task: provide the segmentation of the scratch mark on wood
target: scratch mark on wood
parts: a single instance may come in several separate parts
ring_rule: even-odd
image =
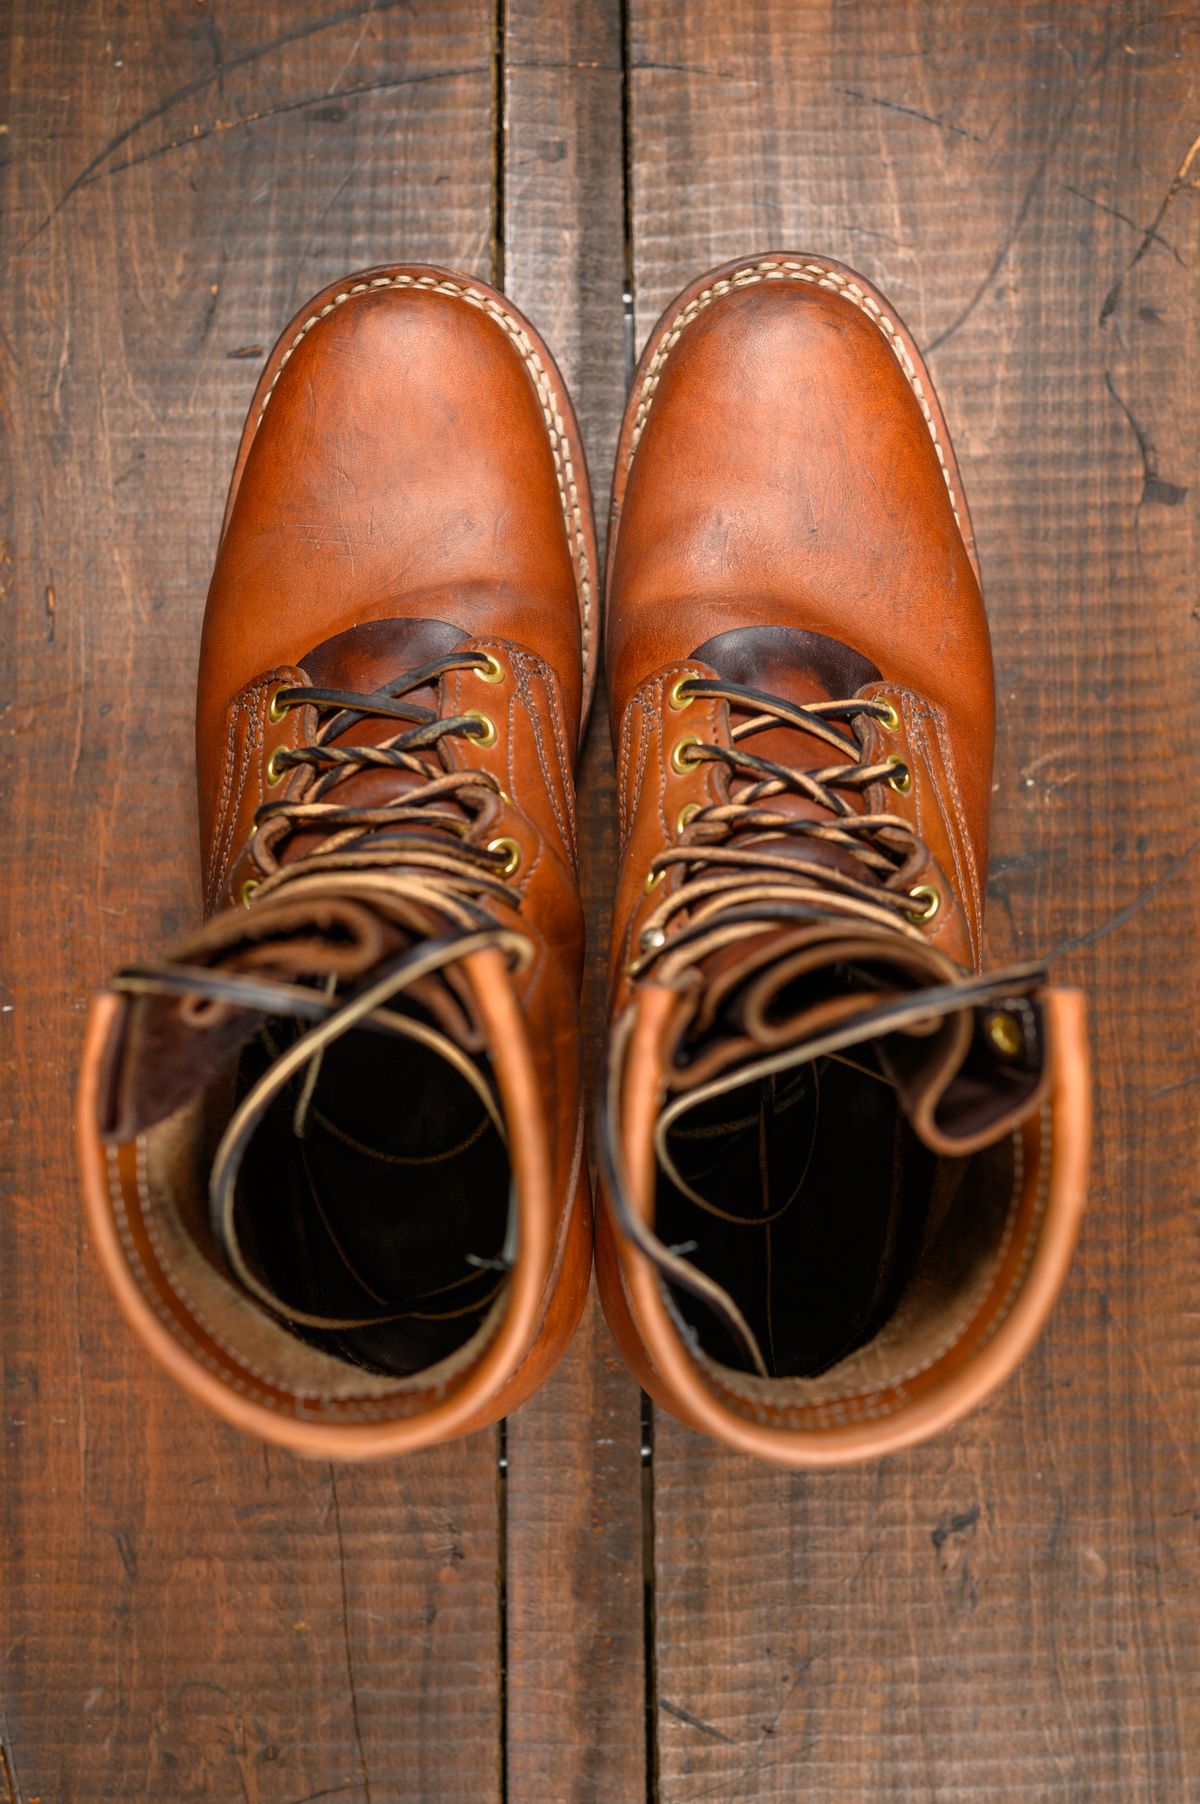
[[[1152,243],[1158,239],[1159,229],[1176,196],[1187,181],[1193,163],[1200,151],[1200,134],[1198,134],[1189,147],[1169,184],[1159,208],[1132,257],[1111,288],[1102,306],[1099,317],[1099,327],[1105,328],[1117,306],[1124,283],[1146,254]]]
[[[129,1531],[123,1526],[113,1531],[113,1538],[124,1569],[127,1576],[131,1581],[136,1580],[138,1568],[136,1553]]]
[[[1107,389],[1129,426],[1135,438],[1143,464],[1143,490],[1138,505],[1138,511],[1143,505],[1155,503],[1171,506],[1178,506],[1188,496],[1189,488],[1162,479],[1158,473],[1156,449],[1149,436],[1138,422],[1129,406],[1117,390],[1111,371],[1105,370],[1105,380]]]
[[[1155,1088],[1148,1092],[1150,1097],[1157,1097],[1171,1094],[1200,1082],[1200,1071],[1194,1071],[1177,1080]]]
[[[1110,38],[1078,85],[1075,93],[1061,118],[1026,187],[1010,229],[993,258],[981,281],[958,316],[929,343],[927,352],[930,356],[961,329],[989,290],[1008,257],[1025,224],[1048,169],[1071,125],[1083,95],[1092,79],[1098,74],[1113,52],[1116,40]]]
[[[963,1511],[954,1513],[940,1519],[931,1532],[931,1541],[935,1550],[940,1551],[952,1538],[960,1536],[974,1528],[978,1522],[981,1513],[979,1505],[974,1505]]]
[[[321,97],[309,94],[294,100],[282,102],[262,110],[193,126],[190,131],[99,171],[78,183],[79,189],[84,189],[105,178],[122,173],[173,151],[194,146],[217,134],[259,123],[289,113],[317,105]],[[342,99],[488,73],[482,66],[474,65],[453,69],[433,71],[363,83],[338,91],[336,98]]]
[[[1131,229],[1139,232],[1143,230],[1131,216],[1068,183],[1060,183],[1063,190],[1082,200],[1093,208],[1114,218]],[[1150,231],[1152,239],[1168,252],[1180,267],[1187,269],[1187,263],[1176,247],[1151,226]]]
[[[342,1611],[343,1642],[353,1731],[359,1761],[362,1784],[366,1804],[373,1804],[369,1772],[362,1732],[349,1626],[349,1606],[345,1549],[336,1472],[332,1464],[329,1469],[334,1521],[338,1552]]]
[[[4,1796],[0,1804],[22,1804],[22,1794],[17,1777],[15,1765],[7,1744],[0,1742],[0,1781],[4,1786]]]
[[[317,1804],[317,1801],[336,1796],[342,1795],[357,1788],[357,1781],[348,1783],[326,1788],[305,1794],[299,1798],[288,1800],[286,1804]]]
[[[164,116],[182,101],[204,91],[222,77],[241,67],[271,55],[276,51],[362,17],[362,7],[352,7],[281,34],[260,45],[252,46],[226,59],[219,59],[206,73],[179,87],[116,134],[94,155],[70,183],[45,218],[18,249],[24,250],[41,234],[74,195],[112,154],[148,126]],[[412,0],[373,0],[374,10],[381,13],[401,8],[412,11]]]
[[[55,636],[56,593],[53,584],[47,584],[44,593],[44,610],[46,622],[46,635],[47,643],[53,643]]]
[[[834,91],[866,104],[931,124],[952,134],[980,144],[986,141],[981,135],[954,123],[905,104],[885,98],[868,95],[859,90],[847,87],[835,87]]]
[[[330,82],[329,90],[331,94],[356,58],[361,47],[369,21],[376,11],[376,0],[371,0],[362,13],[359,29],[352,46],[346,57]]]
[[[1190,1458],[1188,1449],[1180,1439],[1172,1414],[1165,1401],[1152,1372],[1141,1351],[1130,1334],[1124,1322],[1118,1314],[1114,1314],[1112,1319],[1143,1379],[1165,1428],[1181,1468],[1187,1475],[1193,1487],[1197,1482],[1197,1475]]]
[[[704,1721],[684,1708],[661,1696],[658,1700],[658,1708],[670,1716],[710,1737],[730,1745],[736,1745],[735,1739],[713,1725]]]
[[[780,1724],[801,1685],[813,1667],[828,1638],[838,1611],[842,1606],[839,1601],[828,1614],[817,1637],[814,1651],[801,1661],[796,1672],[788,1683],[783,1698],[773,1715],[765,1722],[760,1724],[758,1739],[730,1794],[729,1804],[747,1795],[746,1789],[760,1768],[767,1745],[777,1732]],[[843,1586],[845,1597],[852,1596],[864,1571],[877,1550],[873,1542],[865,1551]]]
[[[1200,847],[1200,838],[1197,838],[1179,857],[1170,864],[1162,876],[1140,893],[1128,904],[1109,919],[1079,936],[1059,944],[1049,956],[1054,959],[1080,949],[1116,931],[1152,902],[1188,863]]]

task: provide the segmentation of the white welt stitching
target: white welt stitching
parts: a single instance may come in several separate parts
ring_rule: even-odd
[[[473,288],[430,276],[397,275],[354,284],[337,295],[304,323],[281,358],[278,369],[265,395],[259,414],[259,423],[289,358],[309,332],[347,300],[361,294],[388,288],[430,290],[460,299],[493,317],[507,334],[524,361],[534,385],[550,441],[563,515],[577,576],[582,614],[582,671],[585,685],[588,671],[591,611],[591,580],[577,478],[572,459],[569,440],[548,372],[523,326],[493,299]]]
[[[648,365],[639,396],[630,442],[630,461],[636,450],[665,362],[685,328],[715,300],[730,292],[768,281],[788,280],[824,288],[859,308],[880,330],[896,357],[908,381],[930,433],[956,522],[962,527],[946,458],[938,437],[936,424],[918,372],[897,328],[875,299],[858,284],[819,262],[765,261],[744,267],[731,277],[720,279],[694,297],[673,320]]]

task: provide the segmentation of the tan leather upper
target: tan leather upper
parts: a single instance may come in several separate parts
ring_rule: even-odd
[[[80,1153],[88,1212],[100,1253],[126,1315],[173,1376],[231,1421],[306,1452],[353,1456],[399,1451],[491,1421],[531,1389],[563,1350],[583,1302],[590,1263],[578,1021],[582,939],[572,767],[595,674],[594,538],[584,460],[568,398],[544,344],[500,294],[451,272],[416,267],[370,271],[319,294],[284,332],[259,382],[239,452],[204,623],[197,703],[197,769],[206,908],[215,920],[184,949],[185,961],[270,975],[274,935],[295,930],[296,895],[319,924],[339,912],[370,958],[378,933],[371,870],[317,878],[239,907],[265,873],[252,834],[263,802],[304,798],[309,775],[296,767],[272,784],[271,754],[314,743],[321,717],[309,706],[274,712],[273,697],[296,685],[369,693],[443,655],[473,654],[415,697],[444,717],[483,712],[495,731],[491,744],[459,735],[439,740],[437,756],[446,770],[488,772],[496,780],[466,838],[471,843],[512,842],[520,853],[509,902],[489,904],[491,916],[529,949],[516,966],[491,949],[466,956],[448,989],[430,984],[425,1003],[489,1057],[503,1109],[518,1203],[518,1248],[503,1310],[480,1349],[428,1383],[345,1378],[318,1359],[297,1379],[270,1323],[232,1332],[239,1304],[203,1277],[204,1298],[189,1292],[189,1250],[172,1240],[169,1164],[156,1121],[200,1075],[196,1049],[173,1056],[185,1004],[106,993],[94,1008],[80,1091]],[[359,770],[344,787],[357,806],[380,807],[418,782],[410,772]],[[358,727],[348,738],[380,745],[403,721]],[[446,931],[436,906],[425,930]]]
[[[852,805],[906,821],[920,844],[903,882],[934,887],[940,906],[918,936],[950,973],[980,969],[994,726],[993,666],[969,518],[942,413],[913,342],[884,299],[852,272],[822,259],[780,253],[731,264],[693,283],[662,316],[635,374],[618,451],[610,537],[606,631],[623,843],[611,949],[615,1036],[609,1082],[633,1216],[653,1230],[655,1163],[652,1141],[680,1021],[694,1014],[697,983],[713,984],[737,947],[695,970],[669,958],[637,962],[681,873],[652,862],[684,841],[687,813],[727,803],[730,779],[719,761],[686,762],[686,739],[732,746],[730,707],[707,694],[678,700],[681,677],[722,678],[744,664],[743,681],[795,703],[857,697],[891,704],[895,720],[857,720],[865,765],[897,758],[911,776],[905,794],[879,779]],[[994,1282],[925,1363],[923,1380],[827,1376],[818,1387],[745,1383],[699,1359],[681,1334],[659,1273],[608,1207],[598,1223],[597,1265],[609,1320],[643,1383],[675,1413],[742,1448],[788,1464],[823,1464],[889,1450],[955,1418],[1011,1367],[1037,1331],[1063,1275],[1083,1202],[1088,1134],[1086,1051],[1078,998],[1042,993],[1046,1064],[1024,1133],[1023,1175]],[[838,762],[815,739],[781,727],[753,741],[761,755],[800,768]],[[821,655],[854,672],[844,693],[788,654],[788,635],[820,635]],[[784,797],[782,810],[809,819],[822,811],[802,798]]]

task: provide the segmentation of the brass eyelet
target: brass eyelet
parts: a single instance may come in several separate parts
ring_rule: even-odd
[[[918,885],[909,891],[910,899],[925,906],[906,911],[910,921],[918,924],[929,923],[938,912],[941,904],[940,892],[931,885]]]
[[[488,842],[487,848],[489,852],[506,854],[505,861],[501,869],[501,874],[506,877],[513,875],[521,864],[522,852],[520,845],[511,837],[503,836]]]
[[[476,743],[481,747],[486,749],[495,744],[498,736],[495,724],[491,717],[479,710],[465,710],[465,718],[478,721],[482,724],[483,730],[472,735]]]
[[[1014,1059],[1022,1052],[1024,1042],[1021,1028],[1015,1017],[1006,1011],[997,1011],[988,1015],[985,1021],[985,1032],[995,1050],[1005,1058]]]
[[[904,758],[897,754],[890,754],[885,761],[890,764],[903,767],[903,774],[886,779],[889,787],[900,794],[908,794],[912,787],[912,776]]]
[[[278,748],[271,753],[266,766],[265,776],[268,786],[275,787],[281,782],[287,774],[287,765],[281,765],[279,761],[286,748]]]
[[[694,802],[688,802],[681,807],[676,818],[675,829],[677,836],[682,835],[690,821],[701,812],[701,804]]]
[[[689,706],[695,697],[682,695],[682,691],[685,685],[695,680],[695,673],[688,671],[678,676],[669,686],[666,697],[668,705],[673,711],[680,711]]]
[[[242,883],[239,893],[239,898],[242,905],[248,907],[254,893],[260,886],[260,880],[253,878],[248,878]]]
[[[661,885],[666,875],[666,869],[650,870],[645,879],[643,887],[646,893],[651,893]]]
[[[885,696],[878,695],[873,698],[877,705],[886,711],[877,717],[880,725],[888,732],[896,732],[902,724],[900,714],[894,702]]]
[[[694,737],[686,737],[677,742],[670,755],[670,763],[675,772],[682,774],[693,768],[699,759],[686,755],[694,748],[699,746],[701,742]]]
[[[489,652],[484,651],[478,654],[483,661],[482,667],[477,667],[475,673],[481,681],[490,684],[497,684],[504,680],[504,669],[496,658]]]
[[[275,725],[285,720],[290,704],[280,702],[279,698],[285,691],[286,686],[273,692],[269,703],[267,712],[268,720]]]

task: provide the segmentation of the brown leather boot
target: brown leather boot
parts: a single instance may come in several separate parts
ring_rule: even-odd
[[[586,1294],[591,1252],[577,1016],[582,954],[572,768],[596,669],[595,546],[584,458],[564,384],[539,337],[499,293],[437,268],[386,268],[325,290],[288,327],[263,372],[240,447],[206,613],[199,676],[197,743],[206,925],[166,958],[120,973],[93,1005],[80,1090],[79,1136],[86,1208],[100,1257],[129,1321],[175,1379],[232,1423],[313,1455],[366,1458],[459,1435],[500,1417],[534,1388],[566,1347]]]
[[[609,663],[623,846],[614,928],[614,1013],[601,1135],[605,1210],[598,1228],[597,1269],[610,1324],[642,1384],[671,1411],[738,1448],[789,1465],[825,1465],[882,1454],[929,1435],[969,1410],[1009,1373],[1036,1336],[1063,1280],[1084,1200],[1089,1102],[1082,1002],[1031,966],[979,975],[994,723],[991,653],[969,518],[942,414],[914,343],[885,301],[854,273],[818,258],[776,254],[726,266],[688,288],[655,329],[636,374],[618,452],[609,571]]]

